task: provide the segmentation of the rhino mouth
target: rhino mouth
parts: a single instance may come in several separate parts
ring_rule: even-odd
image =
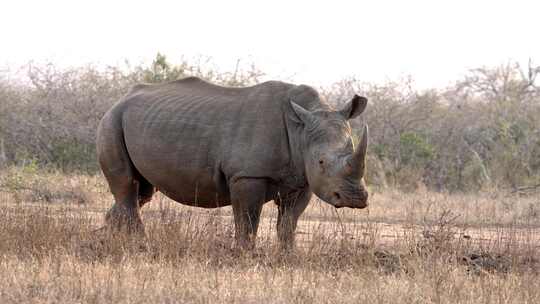
[[[365,209],[368,205],[367,196],[368,198],[367,192],[361,193],[354,195],[346,195],[342,192],[335,192],[332,194],[332,198],[331,205],[338,209],[345,207],[356,209]]]

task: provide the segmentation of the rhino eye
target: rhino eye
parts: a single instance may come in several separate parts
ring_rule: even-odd
[[[325,172],[325,164],[324,160],[320,159],[319,162],[319,169],[322,171],[320,172]]]

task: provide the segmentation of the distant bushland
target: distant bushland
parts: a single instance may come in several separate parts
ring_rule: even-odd
[[[513,62],[497,67],[484,67],[471,70],[453,85],[443,89],[419,90],[409,79],[381,84],[368,83],[360,79],[348,78],[318,89],[329,102],[337,105],[350,99],[354,92],[369,97],[369,105],[363,117],[352,124],[359,133],[364,122],[370,125],[370,156],[368,162],[368,183],[375,187],[391,186],[406,189],[425,187],[441,191],[478,191],[488,187],[507,188],[513,191],[540,184],[540,89],[536,80],[540,67],[529,64],[526,68]],[[172,63],[159,53],[150,65],[98,68],[90,65],[73,68],[59,68],[53,64],[28,64],[16,72],[0,71],[0,166],[14,165],[47,167],[67,171],[96,172],[98,168],[95,155],[95,131],[100,119],[110,106],[122,97],[133,84],[144,82],[154,83],[173,80],[188,76],[198,76],[218,84],[229,86],[246,86],[258,84],[265,74],[251,64],[246,68],[239,65],[232,71],[220,71],[210,66],[185,60],[179,63]]]

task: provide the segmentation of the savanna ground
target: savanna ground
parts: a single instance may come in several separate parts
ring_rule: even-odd
[[[240,252],[234,248],[231,209],[207,210],[188,207],[175,203],[158,193],[142,212],[148,236],[143,242],[108,236],[94,231],[103,224],[103,215],[113,202],[102,175],[78,175],[14,167],[0,170],[0,303],[306,303],[540,303],[540,193],[534,191],[517,193],[492,190],[473,195],[436,193],[421,189],[413,193],[405,193],[395,190],[372,191],[369,210],[336,210],[315,199],[301,219],[297,234],[297,248],[292,254],[282,254],[277,249],[275,234],[276,208],[271,202],[265,206],[256,251]]]

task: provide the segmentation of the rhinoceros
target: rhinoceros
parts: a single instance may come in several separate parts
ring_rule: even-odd
[[[215,208],[232,205],[236,242],[243,247],[253,246],[263,204],[273,200],[278,206],[277,232],[280,243],[285,247],[291,247],[298,219],[309,203],[313,193],[325,202],[335,207],[366,208],[368,195],[364,181],[365,162],[368,136],[367,125],[359,143],[354,143],[349,120],[359,116],[366,108],[367,98],[356,95],[340,110],[335,110],[310,86],[271,81],[244,88],[232,88],[215,85],[195,77],[191,77],[167,83],[136,85],[106,113],[100,122],[97,133],[97,152],[98,160],[115,201],[105,218],[107,227],[145,234],[140,215],[140,208],[149,201],[157,189],[173,200],[187,205],[205,208]]]

